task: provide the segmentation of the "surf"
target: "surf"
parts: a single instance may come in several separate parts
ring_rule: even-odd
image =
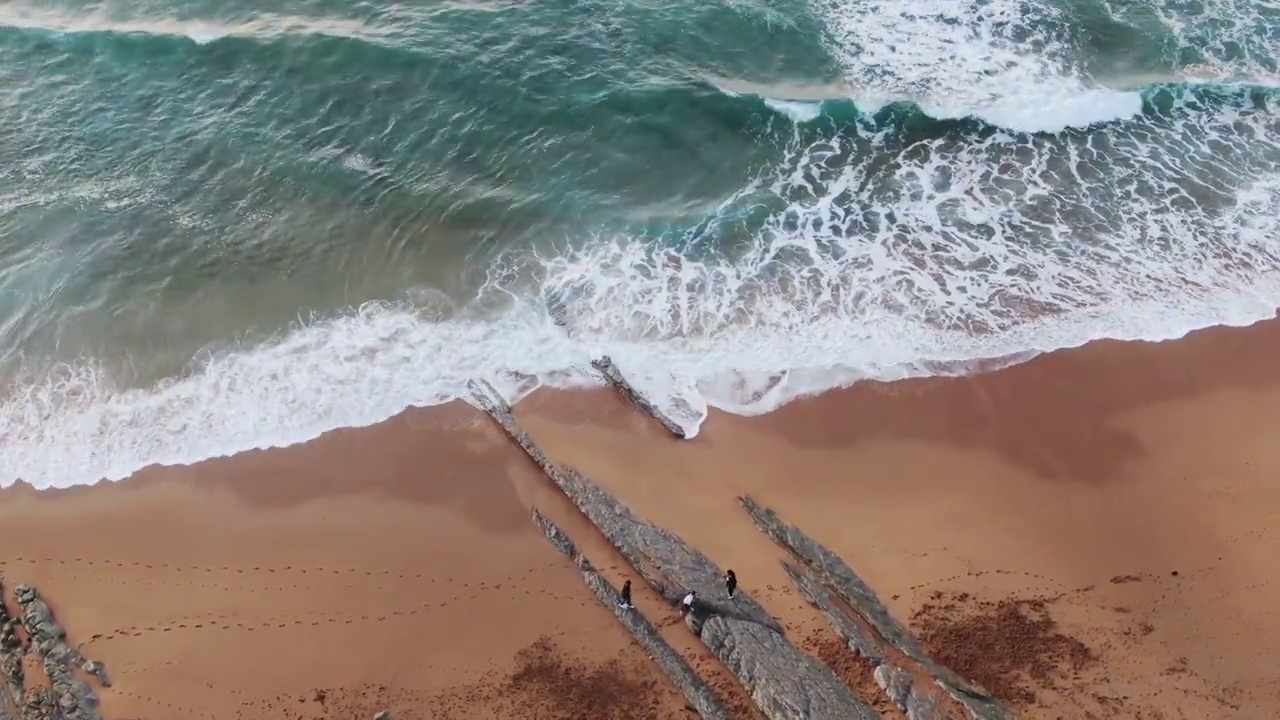
[[[905,123],[911,115],[938,122],[972,121],[986,127],[1026,134],[1053,134],[1139,120],[1142,116],[1162,113],[1162,97],[1199,98],[1246,97],[1257,91],[1266,96],[1280,96],[1280,86],[1267,78],[1230,78],[1219,81],[1203,77],[1176,75],[1129,76],[1127,83],[1116,82],[1116,87],[1100,87],[1089,90],[1044,88],[996,99],[978,108],[929,105],[929,101],[905,96],[859,96],[855,88],[836,84],[815,86],[780,83],[775,85],[720,78],[707,80],[708,84],[727,97],[754,102],[796,124],[812,123],[824,117],[836,122],[867,122],[873,127]]]
[[[59,487],[124,477],[147,465],[188,463],[247,450],[300,443],[331,429],[377,423],[412,405],[434,405],[466,397],[466,383],[477,377],[494,383],[511,403],[538,387],[577,388],[600,384],[590,362],[608,354],[636,387],[693,438],[710,407],[745,415],[762,414],[793,400],[866,379],[887,380],[985,371],[1100,338],[1161,340],[1214,324],[1245,325],[1272,315],[1280,302],[1280,260],[1273,245],[1280,186],[1280,177],[1243,191],[1223,221],[1242,244],[1208,265],[1194,266],[1130,252],[1125,268],[1093,268],[1100,273],[1068,306],[1045,305],[1055,287],[1027,288],[1023,306],[1011,296],[999,305],[951,304],[952,280],[922,305],[930,276],[908,271],[912,258],[883,256],[875,245],[851,245],[836,253],[816,237],[790,232],[736,260],[695,260],[633,239],[599,240],[574,253],[537,258],[537,274],[514,282],[510,270],[497,262],[479,298],[446,318],[408,303],[370,303],[349,314],[306,322],[262,344],[210,348],[181,375],[148,387],[120,387],[108,369],[91,359],[20,373],[0,407],[0,483],[23,479],[39,487]],[[1095,293],[1132,274],[1140,262],[1146,281],[1105,300]],[[1056,270],[1051,255],[1039,258],[1043,271]],[[977,315],[948,318],[962,308]]]

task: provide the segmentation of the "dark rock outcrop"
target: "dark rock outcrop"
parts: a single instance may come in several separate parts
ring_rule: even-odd
[[[19,720],[25,700],[24,694],[24,672],[22,662],[22,643],[16,632],[20,623],[19,619],[11,614],[5,601],[3,576],[0,576],[0,675],[2,679],[0,686],[0,720]]]
[[[670,532],[641,519],[597,485],[574,470],[553,464],[516,424],[506,405],[488,383],[472,382],[471,389],[475,400],[565,493],[655,590],[674,605],[689,590],[697,590],[701,599],[685,619],[688,626],[745,687],[762,715],[773,720],[877,718],[879,713],[859,700],[832,670],[789,643],[778,624],[747,592],[741,590],[731,599],[724,596],[720,569],[709,558]]]
[[[903,624],[895,619],[870,587],[840,558],[796,527],[781,521],[774,512],[743,495],[740,501],[758,528],[789,553],[799,565],[783,562],[784,568],[804,597],[824,614],[837,632],[853,650],[876,666],[874,677],[893,702],[913,720],[972,717],[983,720],[1005,720],[1015,715],[987,692],[931,659]]]
[[[76,677],[72,668],[82,668],[95,675],[106,684],[106,676],[101,664],[89,661],[77,650],[67,645],[65,631],[56,621],[52,611],[34,588],[24,585],[15,587],[15,595],[23,613],[22,623],[28,637],[29,651],[42,658],[44,671],[51,683],[47,691],[30,693],[27,699],[28,712],[23,715],[29,720],[101,720],[97,698],[87,683]]]
[[[556,548],[572,560],[582,573],[585,582],[603,605],[609,609],[684,696],[701,717],[711,720],[732,720],[733,716],[723,705],[713,690],[662,637],[654,626],[635,608],[625,609],[620,606],[621,595],[591,564],[577,549],[572,540],[554,524],[535,510],[532,519]]]
[[[615,390],[632,405],[643,413],[653,418],[657,421],[674,436],[680,439],[687,439],[683,428],[635,389],[616,366],[609,356],[605,356],[591,362],[594,368],[600,372],[607,384]]]

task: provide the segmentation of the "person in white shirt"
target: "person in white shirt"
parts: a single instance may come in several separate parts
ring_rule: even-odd
[[[680,606],[680,613],[682,617],[692,610],[697,599],[696,597],[697,593],[691,590],[681,601]]]

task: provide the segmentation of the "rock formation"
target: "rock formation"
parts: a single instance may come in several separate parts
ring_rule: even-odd
[[[655,419],[674,436],[680,439],[685,439],[686,435],[683,428],[637,391],[633,387],[608,356],[593,360],[592,365],[600,372],[607,384],[615,390],[632,405],[645,414]]]
[[[621,595],[592,565],[577,549],[572,540],[560,529],[535,510],[532,519],[556,548],[572,560],[582,573],[586,584],[606,608],[610,610],[685,697],[702,718],[709,720],[734,720],[732,716],[711,688],[662,637],[654,626],[647,621],[637,608],[625,609],[620,606]]]
[[[982,720],[1004,720],[1015,716],[987,692],[930,659],[908,629],[895,619],[873,591],[843,560],[796,527],[781,521],[774,512],[743,495],[739,500],[758,528],[793,557],[797,563],[783,562],[784,568],[804,597],[825,615],[835,630],[855,652],[869,660],[875,667],[874,676],[891,700],[913,720],[935,720],[970,717]]]
[[[75,671],[79,669],[98,679],[103,686],[110,685],[102,663],[88,660],[77,650],[67,645],[65,630],[56,622],[53,612],[35,589],[26,585],[18,585],[13,592],[21,611],[20,617],[11,616],[6,605],[0,612],[0,664],[4,677],[3,710],[0,717],[25,720],[101,720],[97,698],[87,683],[77,677]],[[23,654],[34,654],[41,659],[43,670],[49,681],[47,687],[42,684],[30,688],[26,687],[22,663]],[[16,631],[20,623],[26,637],[26,647]],[[0,586],[0,599],[4,589]]]
[[[794,646],[785,637],[778,623],[746,591],[739,591],[734,598],[721,597],[721,570],[707,557],[674,534],[639,518],[604,490],[574,470],[553,464],[516,424],[505,402],[487,383],[473,382],[471,388],[475,400],[565,493],[656,591],[674,605],[688,590],[698,590],[701,599],[685,619],[688,626],[744,686],[763,715],[772,720],[797,720],[803,718],[876,718],[879,713],[858,699],[830,669]]]
[[[22,651],[22,643],[16,632],[21,620],[13,616],[4,600],[4,579],[0,575],[0,676],[3,676],[3,684],[0,688],[0,720],[20,720],[24,699],[24,672],[21,659]]]

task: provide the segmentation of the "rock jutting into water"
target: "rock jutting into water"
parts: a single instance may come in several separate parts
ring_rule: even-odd
[[[805,598],[822,612],[849,647],[874,665],[874,678],[891,700],[912,720],[937,720],[970,717],[980,720],[1007,720],[1015,715],[988,693],[930,658],[909,631],[893,617],[871,588],[840,558],[796,527],[780,520],[775,512],[758,504],[748,496],[741,496],[739,500],[758,528],[792,556],[799,565],[783,561],[784,569]]]
[[[654,626],[635,607],[623,608],[621,595],[594,567],[586,557],[578,551],[572,540],[557,526],[536,510],[532,512],[534,522],[559,551],[571,559],[581,572],[587,585],[600,602],[614,615],[684,696],[701,717],[708,720],[733,720],[733,716],[723,705],[713,690],[662,637]]]
[[[686,434],[683,428],[635,389],[616,366],[610,357],[605,356],[592,361],[592,365],[600,372],[607,384],[615,390],[634,407],[655,419],[674,436],[680,439],[686,439]]]
[[[723,573],[711,560],[673,533],[640,519],[607,492],[571,468],[563,468],[550,461],[525,432],[518,427],[505,402],[488,383],[473,381],[470,387],[475,400],[531,459],[549,476],[648,583],[672,605],[692,589],[701,596],[685,619],[687,625],[747,690],[759,711],[769,720],[793,720],[799,718],[827,718],[854,719],[880,717],[876,711],[858,699],[832,670],[794,646],[784,635],[779,624],[746,591],[740,591],[732,598],[718,598]]]
[[[43,670],[49,681],[49,686],[35,689],[27,693],[23,715],[24,720],[102,720],[96,695],[86,683],[75,676],[73,668],[79,668],[96,677],[103,686],[110,686],[102,663],[87,660],[78,650],[67,645],[65,631],[56,621],[52,611],[33,586],[18,585],[13,592],[22,611],[22,623],[28,638],[27,651],[41,657]]]

